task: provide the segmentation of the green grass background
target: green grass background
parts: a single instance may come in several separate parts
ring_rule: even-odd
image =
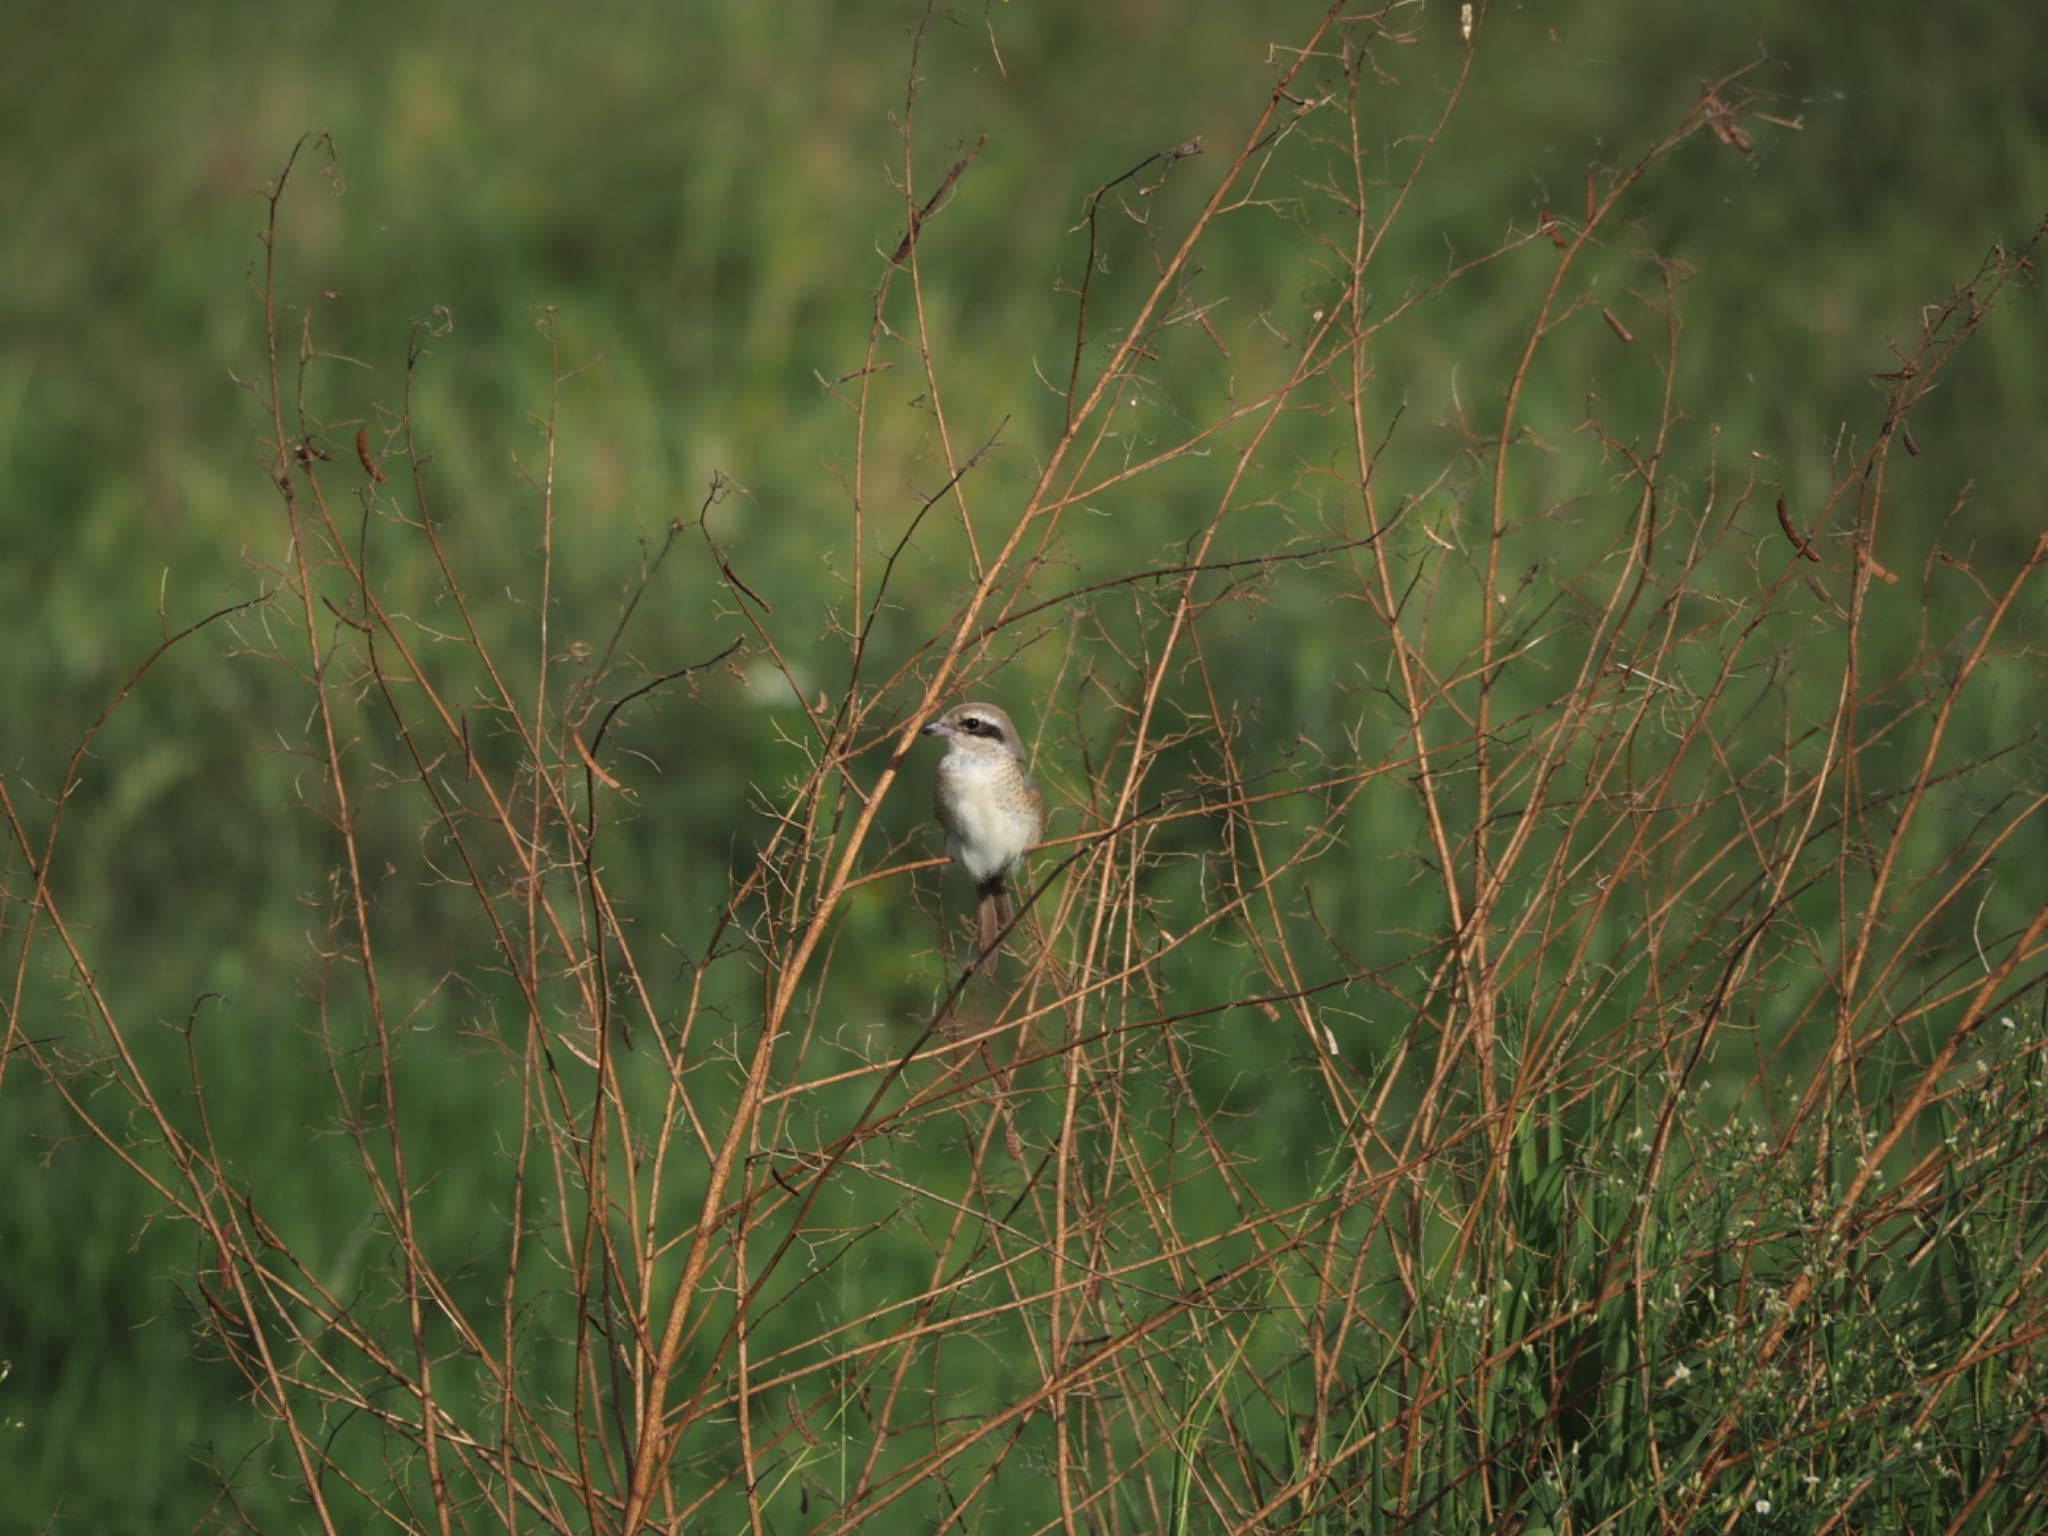
[[[417,398],[440,518],[479,591],[523,582],[535,568],[534,500],[517,467],[537,459],[551,363],[535,317],[551,308],[567,361],[601,360],[564,392],[556,623],[563,640],[603,641],[640,551],[723,470],[751,492],[713,515],[740,568],[786,613],[843,604],[850,418],[817,384],[859,365],[873,288],[904,221],[892,183],[915,5],[17,5],[7,15],[0,75],[0,772],[48,789],[78,735],[157,637],[159,600],[175,622],[254,593],[286,549],[259,411],[232,379],[261,370],[260,190],[302,132],[330,131],[340,154],[331,185],[310,156],[286,212],[282,288],[330,354],[312,377],[316,415],[346,422],[395,406],[410,322],[447,310]],[[1759,127],[1750,159],[1699,136],[1655,174],[1599,268],[1614,295],[1647,281],[1647,249],[1688,264],[1681,384],[1693,467],[1760,453],[1796,500],[1829,484],[1843,437],[1867,440],[1882,405],[1870,382],[1916,334],[1918,312],[2048,213],[2048,25],[2026,5],[1873,5],[1835,14],[1746,3],[1685,7],[1492,5],[1471,89],[1382,262],[1389,293],[1581,199],[1587,164],[1631,159],[1688,111],[1704,79],[1770,54],[1752,81],[1799,130]],[[182,1020],[204,992],[206,1068],[242,1168],[335,1279],[363,1262],[371,1210],[341,1160],[302,1156],[333,1114],[306,1040],[309,950],[334,846],[293,785],[315,770],[274,750],[305,701],[281,669],[234,655],[219,633],[174,653],[116,718],[68,811],[57,885],[124,1018]],[[1157,197],[1162,237],[1176,236],[1263,100],[1267,46],[1305,33],[1315,7],[1108,1],[940,11],[926,34],[917,107],[921,186],[985,133],[989,142],[920,248],[951,419],[962,442],[1009,425],[974,498],[991,511],[1016,504],[1059,423],[1047,377],[1063,378],[1086,193],[1161,147],[1204,139]],[[164,1532],[218,1517],[218,1468],[266,1529],[293,1518],[239,1377],[200,1352],[175,1277],[201,1258],[17,1062],[0,1097],[0,1360],[0,1528]],[[1969,484],[1962,545],[2006,569],[2040,530],[2048,475],[2048,313],[2029,290],[1913,422],[1922,451],[1888,513],[1901,647],[1966,601],[1919,570],[1943,513]],[[696,707],[653,707],[631,726],[640,819],[614,875],[688,951],[760,832],[757,793],[792,771],[769,712],[722,674]],[[1446,461],[1453,390],[1485,420],[1546,271],[1537,250],[1468,281],[1388,335],[1374,390],[1415,415],[1392,464],[1397,484]],[[448,1247],[489,1196],[494,1089],[448,1033],[492,1016],[480,982],[435,999],[407,1058],[420,1158],[446,1170],[422,1211]],[[1232,685],[1273,727],[1327,738],[1370,706],[1342,684],[1357,648],[1323,602],[1275,604],[1225,650]],[[1286,184],[1276,207],[1235,219],[1206,251],[1203,284],[1231,298],[1218,320],[1250,374],[1328,288]],[[1215,466],[1192,460],[1115,497],[1068,545],[1076,569],[1111,551],[1169,561],[1216,493]],[[1532,391],[1528,418],[1548,440],[1567,438],[1593,386],[1626,421],[1650,375],[1589,316]],[[1350,827],[1356,856],[1325,870],[1327,911],[1377,957],[1373,892],[1415,838],[1409,810],[1362,806]],[[893,516],[938,486],[920,384],[900,370],[879,397],[870,485]],[[738,631],[701,564],[652,592],[633,645],[654,668],[707,656]],[[1456,67],[1455,7],[1435,3],[1383,106],[1390,164]],[[958,541],[936,526],[907,571],[883,639],[907,645],[945,618],[962,582]],[[450,896],[395,886],[383,893],[397,971],[424,989],[460,924]],[[878,1017],[911,1011],[930,977],[889,948],[893,909],[873,892],[847,918]],[[1146,432],[1200,418],[1225,370],[1196,347],[1162,380]],[[2015,672],[1964,731],[1980,747],[2025,733],[2044,703],[2040,678]],[[1115,228],[1092,303],[1126,314],[1152,270],[1141,238]],[[34,1034],[78,1028],[77,1001],[44,951],[31,984]],[[1275,446],[1297,465],[1343,452],[1337,423],[1303,418]],[[881,1244],[853,1283],[871,1305],[909,1275]],[[1296,1091],[1217,1069],[1212,1086],[1246,1110]],[[1055,665],[1043,646],[1003,682],[1028,698]],[[837,653],[824,638],[796,663],[830,687]],[[2039,899],[2038,875],[1997,893],[2006,916]],[[914,793],[890,810],[889,831],[908,835],[923,811]],[[374,829],[403,858],[417,822]]]

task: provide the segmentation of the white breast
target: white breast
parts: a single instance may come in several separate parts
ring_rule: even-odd
[[[949,752],[939,765],[939,803],[949,854],[978,884],[1008,872],[1036,838],[1039,824],[1027,799],[1020,793],[1016,764],[992,754]]]

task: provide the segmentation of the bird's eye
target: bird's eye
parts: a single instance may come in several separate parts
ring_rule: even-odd
[[[985,728],[985,723],[978,717],[968,716],[960,722],[961,728],[971,734],[980,734]]]

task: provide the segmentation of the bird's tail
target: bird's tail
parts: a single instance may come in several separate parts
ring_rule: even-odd
[[[980,885],[978,889],[977,922],[978,964],[992,955],[1004,931],[1014,920],[1014,908],[1006,880],[1000,876]]]

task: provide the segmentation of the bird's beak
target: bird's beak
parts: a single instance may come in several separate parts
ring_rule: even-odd
[[[922,726],[919,734],[925,736],[948,737],[954,734],[953,728],[941,721],[935,719]]]

